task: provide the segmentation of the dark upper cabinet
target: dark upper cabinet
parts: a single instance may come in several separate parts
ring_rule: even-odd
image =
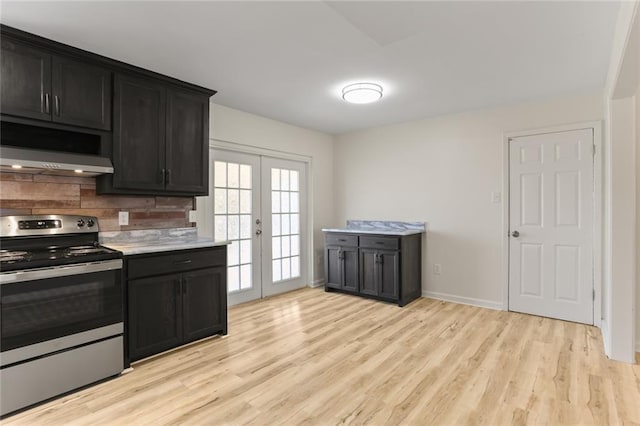
[[[0,102],[0,113],[43,120],[51,120],[51,55],[47,52],[13,40],[9,38],[3,37],[1,44],[0,61],[1,83]]]
[[[128,281],[128,319],[129,349],[131,358],[138,359],[157,353],[176,346],[182,341],[183,335],[182,317],[181,278],[179,274],[156,277],[133,280]]]
[[[193,92],[176,88],[167,88],[166,140],[166,189],[172,191],[207,194],[208,184],[208,128],[209,98]]]
[[[108,187],[98,187],[101,193],[118,193],[190,195],[208,195],[208,130],[209,96],[167,85],[151,79],[143,79],[127,75],[115,75],[114,106],[113,157],[114,162],[113,191]]]
[[[111,130],[111,72],[104,68],[50,53],[46,50],[36,48],[9,38],[3,38],[1,57],[1,84],[2,88],[1,103],[1,113],[9,115],[104,130]]]
[[[113,186],[119,189],[160,191],[164,190],[165,182],[165,125],[166,95],[164,86],[154,81],[129,76],[115,75],[114,106],[113,160],[114,164]]]
[[[225,315],[226,311],[223,307],[223,300],[226,300],[226,268],[220,267],[195,271],[183,274],[183,309],[184,315],[183,330],[185,342],[196,340],[210,335],[225,327],[226,321]]]
[[[55,122],[105,130],[111,130],[112,89],[111,84],[111,72],[103,68],[57,56],[53,56],[52,65],[52,118]]]

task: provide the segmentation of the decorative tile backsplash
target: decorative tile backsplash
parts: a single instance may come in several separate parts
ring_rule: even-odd
[[[0,173],[0,215],[10,215],[43,214],[78,214],[98,217],[101,231],[112,231],[146,229],[181,228],[194,226],[188,221],[188,212],[194,208],[194,197],[173,197],[96,195],[95,178],[89,177],[59,176],[22,173]],[[129,226],[118,226],[118,211],[129,211]]]

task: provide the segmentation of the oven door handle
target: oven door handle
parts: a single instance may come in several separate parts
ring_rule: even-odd
[[[121,259],[86,263],[62,266],[43,268],[21,271],[0,273],[0,285],[29,281],[40,279],[44,279],[91,273],[114,270],[121,269],[123,263]]]

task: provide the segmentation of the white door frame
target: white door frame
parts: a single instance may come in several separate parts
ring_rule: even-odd
[[[502,228],[502,269],[501,273],[503,284],[503,310],[509,311],[509,245],[511,240],[509,236],[510,225],[509,221],[510,193],[509,183],[510,175],[509,163],[510,139],[518,137],[587,129],[592,129],[593,133],[595,149],[594,163],[593,246],[593,275],[595,293],[593,322],[596,327],[600,327],[602,319],[602,276],[603,254],[602,250],[603,224],[603,187],[602,183],[603,167],[603,152],[602,121],[591,121],[544,128],[504,133],[503,138],[503,186],[502,191],[503,195]]]
[[[218,139],[209,138],[209,151],[215,149],[264,156],[286,160],[292,160],[305,163],[306,167],[306,187],[307,195],[306,206],[307,210],[306,241],[306,252],[308,253],[306,267],[301,269],[303,281],[307,282],[307,286],[313,286],[314,266],[314,245],[313,232],[314,226],[313,203],[313,180],[312,157],[297,154],[284,151],[274,150],[251,145],[237,143]]]

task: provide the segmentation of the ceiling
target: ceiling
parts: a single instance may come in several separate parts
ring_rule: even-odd
[[[561,1],[547,2],[388,2],[380,1],[328,2],[308,1],[286,2],[259,1],[165,2],[94,2],[15,2],[2,0],[1,23],[220,91],[213,102],[281,121],[334,134],[437,115],[592,91],[604,86],[619,3],[612,2]],[[382,101],[366,105],[349,105],[340,98],[340,87],[356,81],[376,81],[385,87]]]

